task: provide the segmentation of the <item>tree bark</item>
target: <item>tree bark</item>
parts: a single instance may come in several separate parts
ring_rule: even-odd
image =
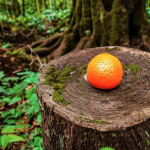
[[[98,150],[103,147],[111,147],[117,150],[150,150],[150,110],[149,112],[150,96],[150,57],[149,53],[130,48],[122,47],[99,47],[94,49],[84,50],[76,53],[72,53],[54,60],[45,66],[41,72],[39,78],[39,82],[37,86],[37,94],[41,110],[42,117],[43,145],[44,150]],[[86,66],[92,58],[101,53],[109,53],[117,57],[121,62],[123,66],[123,78],[121,84],[116,88],[109,90],[102,90],[92,87],[88,82],[86,78]],[[64,83],[65,75],[60,81],[58,77],[62,77],[63,71],[72,66],[76,68],[67,73],[68,81]],[[127,69],[125,66],[131,64],[137,67],[140,67],[140,70],[134,74],[131,69]],[[64,84],[66,85],[63,90],[60,90]],[[60,98],[56,100],[56,92],[58,96]]]
[[[66,30],[62,36],[62,42],[54,52],[49,51],[50,56],[57,57],[63,54],[65,54],[71,51],[75,51],[80,50],[79,48],[85,49],[87,48],[112,45],[130,46],[131,47],[136,45],[140,49],[150,51],[150,31],[149,26],[147,22],[145,10],[145,4],[144,0],[87,0],[72,0],[72,7],[70,23],[70,27]],[[140,42],[135,44],[135,39]],[[43,55],[48,54],[43,51]]]

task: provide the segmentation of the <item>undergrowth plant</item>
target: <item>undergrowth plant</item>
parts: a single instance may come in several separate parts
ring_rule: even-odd
[[[147,16],[147,20],[150,25],[150,8],[148,6],[146,9]]]
[[[14,149],[15,150],[19,145],[19,149],[24,150],[26,149],[31,150],[29,149],[38,150],[42,150],[42,141],[41,120],[41,116],[39,104],[36,95],[35,91],[36,89],[36,85],[38,82],[38,77],[39,73],[35,73],[27,70],[26,71],[17,73],[14,77],[5,77],[3,71],[0,72],[0,121],[1,119],[0,128],[1,132],[0,139],[0,146],[4,149],[10,147]]]

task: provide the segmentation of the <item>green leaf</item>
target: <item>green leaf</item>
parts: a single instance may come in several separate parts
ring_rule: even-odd
[[[19,83],[21,84],[14,84],[16,85],[12,88],[16,89],[14,90],[18,92],[16,93],[19,93],[23,91],[24,89],[25,91],[25,88],[29,85],[23,82]]]
[[[12,118],[16,118],[16,114],[11,115],[7,116],[3,122],[7,122],[8,119]]]
[[[28,108],[30,109],[27,110],[27,114],[33,114],[34,112],[35,106],[34,105]]]
[[[33,86],[33,87],[25,92],[26,93],[25,98],[29,99],[31,97],[32,93],[34,93],[36,89],[36,86]]]
[[[31,72],[29,71],[24,71],[26,72],[20,72],[16,74],[18,75],[30,75]]]
[[[31,105],[33,105],[37,103],[38,103],[36,94],[34,92],[29,99],[28,103]]]
[[[23,112],[22,110],[20,111],[15,114],[16,116],[16,118],[21,116]]]
[[[22,138],[28,138],[28,133],[26,133],[20,136],[24,137]]]
[[[41,147],[36,147],[32,150],[42,150],[44,149],[40,146]]]
[[[9,104],[10,105],[12,105],[21,100],[21,97],[19,96],[15,96],[11,101]]]
[[[5,102],[10,103],[12,99],[10,97],[6,97],[2,99],[2,102]]]
[[[42,146],[42,137],[38,136],[37,136],[35,137],[34,138],[34,142],[32,143],[33,147],[40,146]]]
[[[13,131],[17,128],[14,126],[9,126],[2,128],[1,134],[2,132],[2,134],[7,133],[15,133],[17,131]]]
[[[5,76],[3,71],[0,71],[0,80]]]
[[[16,109],[16,111],[18,111],[23,108],[26,108],[27,107],[27,103],[23,103],[19,105],[18,105]],[[24,112],[24,111],[23,110],[23,112]]]
[[[11,108],[13,109],[9,109],[8,111],[2,112],[2,118],[4,118],[10,114],[15,114],[15,108]]]
[[[10,81],[14,81],[12,82],[17,81],[19,80],[19,77],[12,77],[14,78],[10,77],[5,77],[3,80],[3,81],[7,82]]]
[[[2,129],[1,133],[3,134],[10,133],[14,133],[21,132],[18,130],[24,130],[31,127],[31,125],[27,124],[19,124],[17,125],[7,126],[3,128]]]
[[[9,42],[7,44],[6,42],[3,46],[2,44],[2,48],[7,48],[9,46]]]
[[[36,117],[37,123],[38,121],[41,125],[41,112],[39,112]]]
[[[14,88],[8,88],[7,91],[7,95],[17,94],[17,89],[16,92]]]
[[[20,136],[18,136],[13,134],[9,134],[7,135],[9,139],[8,143],[9,141],[9,143],[22,141],[25,139]]]
[[[38,101],[34,106],[34,112],[37,112],[35,113],[40,112],[40,109]]]
[[[16,123],[16,120],[12,119],[10,119],[5,122],[9,125],[11,125]]]
[[[3,136],[0,136],[0,147],[2,147],[1,138]]]
[[[32,140],[34,136],[35,137],[37,135],[42,134],[42,129],[40,128],[35,128],[35,129],[31,131],[30,137]]]
[[[25,79],[24,81],[23,79],[24,82],[29,83],[33,83],[33,80],[35,76],[35,73],[34,72],[30,72],[30,77]]]
[[[7,91],[4,87],[0,86],[0,93],[3,93],[7,95]]]
[[[149,134],[146,130],[145,133],[149,139]]]
[[[35,73],[35,77],[33,79],[33,83],[36,84],[38,83],[39,73]]]
[[[7,146],[9,142],[8,135],[2,135],[1,142],[3,148],[4,150]]]

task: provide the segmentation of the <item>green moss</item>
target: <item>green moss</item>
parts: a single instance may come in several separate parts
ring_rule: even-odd
[[[115,50],[112,48],[106,48],[106,52],[107,50],[109,52]]]
[[[75,112],[79,115],[84,115],[80,112]]]
[[[84,121],[84,118],[80,116],[76,118],[79,120]]]
[[[61,75],[57,77],[56,80],[56,81],[66,83],[69,78],[68,76],[61,76]]]
[[[70,67],[63,68],[62,72],[61,72],[60,76],[66,76],[70,74],[70,72],[75,70],[75,67],[73,66],[68,66]]]
[[[116,137],[116,134],[114,133],[112,133],[112,137]]]
[[[106,48],[106,51],[110,52],[111,51],[116,50],[120,50],[120,48],[119,47],[115,47],[113,48]]]
[[[53,100],[57,102],[63,102],[64,100],[64,98],[56,91],[54,91],[53,96]]]
[[[61,72],[62,71],[58,70],[54,72],[53,75],[55,77],[57,77]]]
[[[78,69],[77,73],[82,75],[80,76],[82,77],[86,74],[87,70],[87,64],[82,66]]]
[[[55,71],[54,66],[55,65],[51,65],[47,72],[47,74],[48,74]]]
[[[81,72],[87,70],[87,65],[85,65],[81,66],[78,70],[77,73],[83,73]]]
[[[53,88],[55,91],[53,93],[53,100],[56,102],[60,102],[64,105],[67,106],[69,103],[66,101],[64,99],[61,95],[62,91],[65,87],[66,83],[70,77],[69,76],[71,71],[75,70],[75,67],[73,66],[71,66],[63,68],[62,72],[61,70],[55,70],[55,69],[54,65],[51,65],[47,72],[45,76],[45,80],[44,84],[50,84]]]
[[[99,120],[91,120],[92,123],[104,124],[108,124],[108,122]]]
[[[43,85],[44,84],[45,85],[50,84],[50,81],[44,81]]]
[[[65,87],[65,83],[61,83],[51,82],[51,86],[56,90],[59,92],[61,92]]]
[[[66,67],[69,62],[70,61],[66,61],[63,66],[64,67]]]
[[[75,68],[74,66],[68,66],[70,67],[63,68],[62,72],[60,73],[56,79],[57,81],[61,82],[66,83],[69,78],[68,76],[70,73],[71,72],[76,69]]]
[[[93,136],[95,136],[95,133],[90,134]]]
[[[67,106],[69,103],[68,102],[64,100],[62,103],[63,105]]]
[[[132,73],[135,77],[137,76],[137,72],[141,70],[141,68],[139,66],[131,64],[128,64],[123,67],[126,69],[130,69]]]
[[[120,48],[119,47],[115,47],[116,50],[120,50]]]
[[[85,118],[80,116],[76,118],[79,119],[79,120],[91,123],[104,124],[108,124],[108,122],[99,120],[92,120],[88,118]]]

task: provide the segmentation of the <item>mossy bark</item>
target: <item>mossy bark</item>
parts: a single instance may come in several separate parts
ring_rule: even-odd
[[[50,58],[52,55],[54,58],[71,51],[75,51],[92,47],[104,46],[115,45],[128,46],[132,46],[132,40],[134,37],[138,37],[138,39],[141,39],[141,47],[139,48],[150,51],[150,31],[146,16],[145,9],[145,1],[143,0],[104,0],[73,0],[72,4],[72,8],[70,20],[70,26],[63,34],[61,38],[61,42],[57,42],[55,51],[44,51],[44,49],[39,49],[36,53],[43,54],[50,54]]]

